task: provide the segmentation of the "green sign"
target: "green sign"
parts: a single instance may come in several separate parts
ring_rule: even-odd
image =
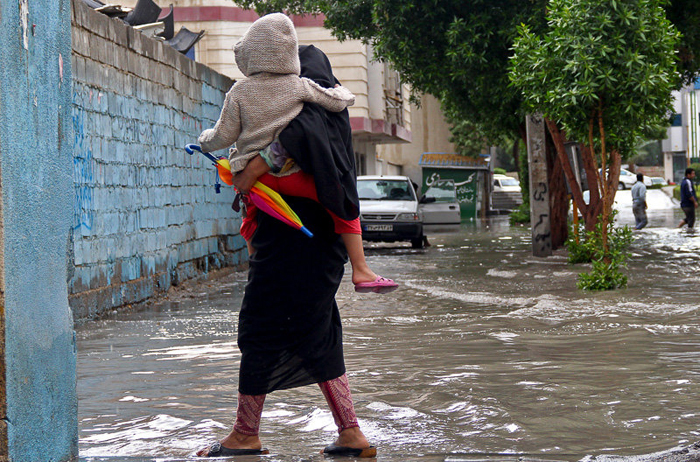
[[[462,219],[473,219],[477,217],[478,182],[479,174],[479,170],[475,169],[455,168],[444,168],[422,167],[422,192],[424,193],[430,186],[439,181],[449,179],[453,180],[456,188],[457,198],[460,204],[461,214]]]

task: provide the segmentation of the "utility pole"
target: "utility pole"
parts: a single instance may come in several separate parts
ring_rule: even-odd
[[[529,172],[531,229],[532,233],[532,252],[535,257],[547,257],[552,255],[551,225],[550,208],[545,139],[545,127],[542,115],[538,113],[526,116],[527,145]]]

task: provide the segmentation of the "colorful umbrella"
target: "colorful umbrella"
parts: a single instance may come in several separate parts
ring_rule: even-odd
[[[283,222],[296,229],[300,230],[309,237],[313,237],[313,235],[303,224],[298,216],[277,192],[258,181],[253,186],[248,194],[249,200],[253,202],[258,208],[273,217]]]
[[[258,181],[253,186],[247,195],[249,200],[257,207],[264,212],[271,216],[296,229],[300,230],[309,237],[313,237],[313,235],[303,224],[298,216],[277,192]],[[198,151],[214,163],[217,169],[218,175],[225,184],[233,185],[233,177],[228,159],[221,157],[216,157],[209,153],[204,153],[199,145],[191,144],[185,145],[185,149],[191,156],[194,151]]]

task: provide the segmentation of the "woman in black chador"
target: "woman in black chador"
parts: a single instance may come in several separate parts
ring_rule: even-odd
[[[288,196],[284,197],[315,237],[309,238],[297,230],[264,213],[256,213],[257,226],[251,242],[255,251],[251,257],[248,281],[239,317],[238,344],[242,354],[236,422],[231,433],[220,442],[197,453],[206,457],[266,453],[258,436],[265,395],[273,391],[317,383],[325,396],[339,430],[339,438],[323,451],[328,454],[373,457],[377,454],[359,428],[345,370],[340,316],[335,296],[343,275],[347,252],[326,209],[336,212],[358,211],[354,160],[348,111],[333,113],[307,102],[302,111],[280,135],[279,140],[289,155],[306,172],[314,176],[319,197],[336,197],[338,202],[320,204],[310,199]],[[312,79],[322,86],[330,88],[337,83],[327,57],[314,46],[301,46],[300,51],[301,75]],[[241,192],[248,191],[256,178],[271,167],[259,156],[251,161],[243,172],[234,177],[234,183]]]

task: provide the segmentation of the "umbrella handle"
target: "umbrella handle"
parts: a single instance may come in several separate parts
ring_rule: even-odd
[[[215,164],[216,164],[218,159],[214,156],[211,154],[207,152],[203,152],[202,147],[196,144],[186,144],[185,147],[186,152],[191,155],[195,152],[193,151],[198,151]]]
[[[200,146],[195,144],[186,144],[185,147],[186,152],[191,155],[195,152],[193,151],[199,151],[200,153],[204,153],[203,152]]]

